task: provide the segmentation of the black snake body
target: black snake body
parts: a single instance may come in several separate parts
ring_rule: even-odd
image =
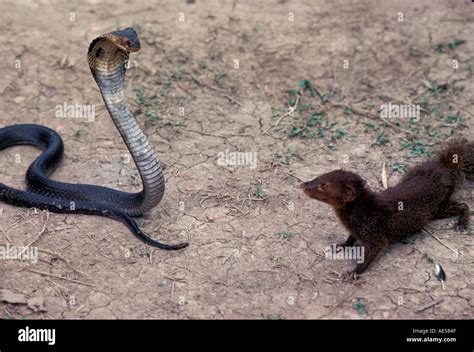
[[[127,146],[142,178],[143,190],[137,193],[129,193],[94,185],[62,183],[48,178],[62,159],[64,147],[61,137],[53,130],[44,126],[28,124],[8,126],[0,129],[0,150],[17,145],[32,145],[44,151],[29,167],[26,177],[28,191],[17,190],[0,183],[0,201],[17,206],[44,209],[58,213],[70,213],[103,216],[123,221],[135,235],[146,244],[163,249],[174,250],[186,247],[188,243],[172,245],[164,244],[152,239],[142,232],[132,217],[141,215],[155,206],[160,202],[164,193],[164,179],[161,167],[147,139],[129,109],[123,91],[124,80],[129,53],[141,49],[136,32],[130,28],[123,30],[105,34],[93,40],[89,48],[88,59],[91,71],[99,87],[108,111]]]

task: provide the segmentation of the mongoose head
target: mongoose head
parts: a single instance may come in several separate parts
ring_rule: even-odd
[[[364,189],[365,185],[365,181],[358,175],[352,172],[341,170],[336,170],[322,175],[310,181],[301,184],[300,187],[307,196],[331,205],[336,208],[342,208],[348,203],[356,199],[360,191]]]

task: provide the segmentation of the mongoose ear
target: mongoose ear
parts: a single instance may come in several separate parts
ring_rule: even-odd
[[[346,203],[354,200],[356,196],[356,192],[355,188],[351,185],[344,185],[343,189],[342,196],[343,199]]]

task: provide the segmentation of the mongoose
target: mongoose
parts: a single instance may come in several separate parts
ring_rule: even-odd
[[[374,192],[368,188],[365,181],[357,174],[349,171],[337,170],[324,174],[300,186],[304,193],[310,197],[331,205],[350,235],[347,240],[339,245],[345,247],[353,245],[357,241],[365,248],[365,257],[363,262],[358,264],[353,272],[355,277],[363,272],[383,248],[393,242],[407,237],[419,231],[432,220],[456,216],[460,216],[455,228],[462,231],[468,230],[469,218],[469,209],[467,204],[454,201],[450,197],[462,181],[463,175],[470,180],[474,180],[474,143],[469,143],[464,139],[458,139],[451,142],[433,158],[409,169],[398,184],[381,192]]]

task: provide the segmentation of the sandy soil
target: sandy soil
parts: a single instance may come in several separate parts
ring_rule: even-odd
[[[16,260],[1,260],[1,318],[57,318],[236,318],[262,319],[331,318],[367,319],[434,318],[472,318],[474,311],[474,244],[472,235],[455,233],[452,218],[431,223],[431,231],[444,243],[460,252],[456,254],[428,234],[419,234],[386,250],[356,283],[341,281],[338,276],[356,265],[350,261],[326,260],[323,249],[347,235],[329,207],[303,196],[293,175],[305,180],[340,167],[361,173],[373,188],[382,190],[381,173],[385,162],[389,185],[394,185],[405,167],[421,161],[449,137],[460,135],[473,139],[474,2],[464,1],[396,1],[268,1],[256,4],[252,1],[154,1],[49,1],[0,1],[0,127],[16,123],[37,123],[56,129],[66,141],[65,159],[52,178],[75,183],[92,183],[129,191],[141,189],[133,165],[125,163],[127,151],[106,110],[86,62],[87,46],[95,36],[118,27],[135,26],[140,36],[143,50],[132,56],[127,78],[127,97],[165,168],[167,188],[163,202],[140,222],[147,233],[165,242],[190,241],[189,248],[176,252],[157,251],[140,243],[123,224],[105,218],[44,213],[0,204],[0,243],[18,245],[30,244],[40,250],[38,264]],[[40,152],[31,147],[16,147],[0,152],[1,182],[23,189],[26,169]],[[423,108],[419,122],[395,121],[398,127],[378,119],[378,106],[389,103],[420,103]],[[92,123],[79,118],[56,118],[56,107],[65,103],[94,104],[97,116]],[[219,152],[257,152],[257,165],[219,165]],[[441,263],[448,276],[444,291],[427,256]],[[474,207],[474,185],[466,183],[456,196]],[[418,313],[419,309],[439,299],[439,303]]]

